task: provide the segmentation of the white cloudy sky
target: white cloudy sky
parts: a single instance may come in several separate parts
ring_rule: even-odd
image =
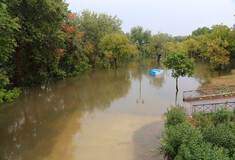
[[[139,25],[144,27],[144,29],[150,29],[153,34],[160,32],[168,33],[174,35],[187,35],[191,34],[194,29],[205,26],[210,27],[215,24],[220,24],[222,23],[228,25],[230,28],[235,22],[235,0],[65,0],[69,5],[69,9],[75,12],[79,12],[85,9],[99,13],[107,13],[111,15],[116,15],[123,21],[122,28],[124,32],[129,32],[132,27]]]

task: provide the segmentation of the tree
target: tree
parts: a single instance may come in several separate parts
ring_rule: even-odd
[[[168,43],[166,42],[172,41],[172,36],[168,34],[164,33],[158,33],[158,34],[151,36],[149,45],[148,46],[148,50],[152,55],[156,55],[157,56],[157,60],[160,61],[160,58],[162,54],[166,51],[165,46]]]
[[[192,35],[196,36],[203,35],[211,33],[211,29],[207,27],[204,27],[200,28],[199,26],[199,28],[193,31],[192,34]]]
[[[136,43],[137,41],[138,45],[138,49],[140,50],[144,48],[143,44],[144,45],[145,45],[149,43],[150,42],[151,32],[150,30],[146,30],[144,31],[143,27],[139,26],[131,28],[130,38],[132,43]]]
[[[189,59],[186,53],[185,52],[175,51],[171,51],[166,57],[166,58],[163,63],[168,69],[172,69],[172,77],[176,78],[176,90],[178,93],[178,79],[181,75],[183,77],[187,75],[190,77],[193,74],[195,66],[194,59],[192,58]]]
[[[208,45],[207,52],[205,56],[210,59],[210,62],[212,69],[218,68],[222,69],[222,66],[228,64],[229,64],[230,57],[229,59],[230,52],[226,50],[227,45],[228,47],[228,42],[225,40],[220,39],[222,38],[217,38],[211,42],[208,42]]]
[[[127,59],[130,57],[133,52],[137,52],[129,42],[128,38],[125,35],[116,33],[114,34],[112,34],[104,36],[99,44],[100,53],[106,57],[108,59],[111,66],[117,68],[117,62],[118,60]]]
[[[40,83],[47,80],[51,78],[56,78],[60,75],[60,71],[58,68],[60,56],[56,51],[57,48],[63,48],[66,35],[61,29],[61,26],[64,22],[64,20],[68,14],[67,9],[67,4],[65,4],[63,0],[13,0],[9,1],[5,1],[8,7],[7,10],[12,17],[18,17],[19,20],[18,23],[21,27],[18,32],[15,33],[15,38],[17,43],[17,47],[15,47],[14,58],[14,82],[17,84],[22,84],[32,85]]]
[[[82,41],[87,44],[92,46],[91,54],[88,55],[91,64],[95,64],[97,60],[97,59],[101,59],[103,57],[99,57],[99,50],[98,45],[102,38],[106,35],[114,33],[122,33],[121,28],[122,21],[116,16],[112,16],[104,13],[102,14],[95,13],[88,10],[84,10],[79,14],[75,17],[76,19],[77,24],[83,36],[82,37]]]
[[[112,16],[104,13],[100,14],[87,10],[83,10],[81,13],[76,16],[78,26],[83,35],[82,39],[83,37],[84,42],[94,43],[97,45],[104,36],[113,33],[121,33],[121,27],[122,21],[116,16]]]
[[[90,68],[92,66],[88,64],[89,60],[87,56],[89,53],[89,49],[88,45],[83,42],[81,31],[80,33],[79,28],[76,24],[77,21],[75,12],[74,14],[69,14],[67,20],[66,18],[65,22],[61,27],[63,31],[67,34],[67,38],[65,41],[65,46],[62,50],[58,48],[57,51],[60,56],[60,62],[59,66],[66,75],[77,75],[79,72],[84,71]]]
[[[10,80],[8,79],[12,77],[13,70],[12,59],[13,55],[12,52],[14,51],[14,47],[16,47],[16,42],[14,36],[14,32],[17,32],[20,27],[17,23],[17,18],[13,19],[9,14],[7,11],[7,7],[5,3],[0,2],[0,104],[4,101],[10,101],[18,96],[20,92],[20,90],[15,88],[12,90],[6,89],[6,86],[10,84]]]
[[[184,45],[189,55],[192,57],[200,54],[200,47],[199,42],[194,39],[190,38],[191,39],[188,39],[181,43],[185,44]]]

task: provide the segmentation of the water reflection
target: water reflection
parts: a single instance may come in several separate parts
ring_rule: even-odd
[[[53,84],[50,84],[32,89],[32,88],[24,89],[22,95],[13,104],[5,104],[1,106],[0,119],[0,137],[1,141],[0,150],[0,158],[8,160],[15,159],[37,159],[31,153],[37,152],[37,155],[41,155],[38,159],[50,153],[50,150],[55,142],[53,138],[60,134],[67,125],[72,113],[76,113],[76,119],[80,120],[85,112],[93,113],[97,109],[102,111],[110,107],[110,104],[113,100],[118,99],[126,95],[130,87],[130,75],[128,71],[123,70],[118,72],[110,71],[98,71],[85,75],[80,78],[74,78]],[[80,131],[81,127],[78,121],[75,126],[74,131]],[[28,149],[31,152],[27,152]]]
[[[111,151],[113,145],[121,143],[115,138],[122,134],[122,140],[131,139],[136,130],[147,124],[155,121],[165,112],[167,107],[182,102],[182,92],[185,90],[197,89],[202,82],[206,81],[211,77],[220,75],[215,72],[211,73],[207,68],[207,64],[198,62],[194,77],[190,78],[187,77],[179,78],[179,92],[176,96],[175,83],[175,79],[171,77],[171,71],[165,69],[163,75],[155,78],[149,76],[149,70],[155,68],[164,69],[162,64],[153,59],[142,59],[141,71],[139,65],[139,60],[133,61],[122,65],[119,69],[110,71],[98,69],[89,73],[77,77],[38,87],[24,89],[22,95],[14,103],[1,105],[0,108],[0,137],[1,141],[0,148],[0,159],[7,160],[20,160],[43,159],[46,157],[49,159],[73,159],[71,153],[73,149],[70,142],[74,140],[73,136],[77,135],[76,145],[83,146],[79,149],[85,152],[81,154],[78,150],[77,156],[88,155],[89,147],[86,146],[88,141],[95,152],[103,143],[104,139],[97,140],[96,138],[106,138],[112,142],[106,146],[107,151]],[[120,152],[125,150],[132,151],[133,145],[126,145]],[[96,118],[86,118],[86,114],[94,114]],[[125,152],[124,157],[131,157],[132,152]],[[102,157],[108,157],[109,153],[101,152],[107,154]],[[120,149],[120,144],[115,147]],[[103,113],[102,117],[97,115]],[[89,139],[93,137],[93,142]],[[135,149],[136,154],[139,149]],[[107,137],[103,137],[105,133]],[[57,155],[51,153],[58,153]]]

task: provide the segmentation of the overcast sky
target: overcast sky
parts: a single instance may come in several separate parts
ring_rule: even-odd
[[[69,5],[69,9],[73,12],[80,12],[85,9],[99,13],[106,13],[110,15],[116,15],[123,21],[122,28],[124,32],[129,32],[132,27],[140,25],[147,29],[151,30],[153,34],[160,32],[167,33],[174,35],[187,35],[191,34],[194,29],[205,26],[210,27],[215,24],[220,24],[222,23],[231,27],[235,22],[235,0],[81,0],[65,0]]]

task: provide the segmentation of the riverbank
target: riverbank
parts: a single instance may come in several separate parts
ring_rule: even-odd
[[[222,76],[214,78],[210,78],[208,82],[203,83],[200,88],[200,89],[207,88],[212,88],[216,87],[225,86],[235,85],[235,69],[233,69],[232,71],[231,69],[231,74],[224,76]]]

